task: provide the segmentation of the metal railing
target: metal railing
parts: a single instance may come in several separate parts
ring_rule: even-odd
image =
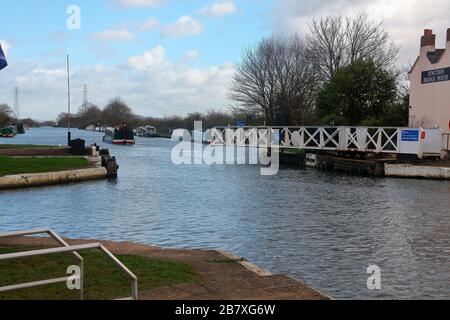
[[[443,144],[446,146],[446,151],[450,151],[450,132],[448,133],[443,133],[444,141],[446,140],[446,143]]]
[[[72,276],[25,283],[8,286],[0,287],[0,292],[8,292],[21,289],[25,289],[66,282],[76,280],[80,280],[80,299],[84,300],[84,259],[77,251],[82,251],[96,249],[100,251],[104,254],[131,279],[131,296],[118,300],[138,300],[138,278],[121,262],[108,250],[101,243],[96,243],[71,246],[64,241],[61,237],[50,229],[41,229],[37,230],[33,230],[4,233],[0,233],[0,239],[5,238],[27,236],[41,234],[47,234],[58,243],[61,247],[57,248],[44,249],[24,252],[5,254],[0,255],[0,261],[39,256],[49,255],[61,253],[71,253],[79,260],[80,276]]]
[[[402,128],[392,127],[286,127],[217,127],[210,130],[212,145],[219,145],[257,146],[261,147],[276,146],[283,148],[303,149],[308,150],[351,151],[386,153],[399,153],[399,147]]]

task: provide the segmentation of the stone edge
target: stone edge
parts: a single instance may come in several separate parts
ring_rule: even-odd
[[[9,175],[0,177],[0,190],[4,190],[25,188],[50,185],[63,184],[74,182],[86,181],[103,179],[107,178],[107,172],[106,168],[100,167],[90,168],[73,170],[53,172],[30,174]]]

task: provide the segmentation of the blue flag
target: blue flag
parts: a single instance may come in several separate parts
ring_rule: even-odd
[[[6,60],[6,58],[4,52],[3,52],[1,44],[0,45],[0,70],[4,69],[8,64]]]

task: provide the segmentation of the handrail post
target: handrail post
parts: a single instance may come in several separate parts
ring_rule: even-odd
[[[80,274],[77,278],[80,282],[80,300],[84,300],[84,276],[85,272],[84,267],[84,259],[77,251],[92,249],[97,249],[104,253],[112,262],[124,272],[125,272],[132,282],[131,287],[132,298],[138,301],[138,278],[119,260],[107,249],[103,245],[99,243],[71,246],[65,242],[62,238],[50,229],[43,229],[39,230],[36,230],[6,233],[0,234],[0,238],[9,237],[30,235],[46,233],[53,239],[61,245],[61,248],[54,248],[9,254],[0,255],[0,260],[6,260],[18,258],[28,257],[70,252],[78,258],[79,262]],[[28,288],[40,286],[52,283],[58,283],[62,281],[65,281],[70,278],[60,278],[22,284],[9,287],[0,287],[0,289],[7,289],[3,291],[11,291],[20,288]]]
[[[137,301],[139,297],[138,296],[138,281],[137,279],[133,279],[131,286],[132,284],[132,295],[134,299],[135,300]]]
[[[80,300],[83,301],[84,299],[84,260],[81,260],[79,264],[80,270]]]

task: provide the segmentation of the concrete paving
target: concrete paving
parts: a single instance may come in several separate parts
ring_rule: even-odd
[[[410,164],[385,164],[385,175],[388,177],[411,178],[433,179],[438,180],[450,180],[450,160],[446,160],[444,161],[426,161]]]
[[[127,242],[72,240],[66,240],[69,244],[74,245],[95,242],[100,242],[115,254],[132,254],[156,259],[183,262],[191,265],[199,276],[199,280],[195,283],[182,284],[154,289],[149,291],[140,292],[140,299],[145,300],[327,300],[331,298],[300,282],[283,275],[273,275],[253,265],[247,261],[230,260],[230,255],[214,250],[188,250],[168,249],[152,246]],[[11,238],[0,240],[0,245],[55,246],[51,239],[39,238]]]

